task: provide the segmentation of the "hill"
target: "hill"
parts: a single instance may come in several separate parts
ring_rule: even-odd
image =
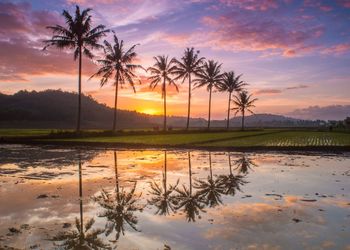
[[[0,94],[0,127],[15,128],[52,128],[63,129],[74,128],[76,122],[77,106],[77,94],[58,90],[48,90],[40,92],[32,91],[20,91],[12,95]],[[113,109],[103,104],[99,103],[90,96],[82,95],[82,127],[85,129],[110,129],[112,125],[113,113]],[[266,114],[259,114],[246,117],[246,126],[251,127],[285,127],[308,126],[318,126],[320,122],[295,119],[278,115]],[[161,126],[163,121],[163,117],[159,115],[149,115],[133,111],[117,110],[118,126],[120,129],[129,128],[151,128],[155,126]],[[169,126],[177,127],[181,127],[185,126],[186,118],[178,116],[170,116],[168,119]],[[206,127],[206,120],[202,118],[192,118],[190,122],[192,127]],[[230,120],[231,127],[240,127],[241,117],[235,117]],[[226,127],[226,120],[214,120],[211,124],[215,127]]]

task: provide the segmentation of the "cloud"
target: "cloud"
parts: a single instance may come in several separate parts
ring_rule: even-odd
[[[73,55],[64,51],[60,51],[56,49],[49,49],[46,52],[42,51],[43,45],[42,40],[47,38],[49,34],[46,26],[54,24],[61,23],[62,19],[54,12],[42,11],[37,11],[32,9],[30,4],[26,3],[0,3],[0,70],[0,81],[26,81],[28,75],[61,74],[77,74],[77,67],[73,60]],[[83,60],[83,74],[90,75],[95,71],[96,66],[88,60]]]
[[[282,90],[276,89],[261,89],[254,92],[254,93],[258,95],[265,94],[277,94],[282,93]]]
[[[290,116],[303,119],[310,119],[317,120],[315,119],[328,120],[342,120],[350,116],[350,105],[332,105],[330,106],[326,106],[322,107],[316,106],[311,106],[307,108],[301,109],[297,109],[292,112],[289,113]]]
[[[324,48],[321,52],[322,54],[333,55],[331,54],[340,55],[345,54],[350,52],[350,43],[341,43],[343,44],[339,44],[328,47],[329,48]]]
[[[348,8],[350,8],[350,0],[337,0],[337,3],[343,7]]]
[[[308,85],[300,84],[299,85],[291,86],[286,88],[286,90],[290,90],[301,89],[309,88],[309,86]]]
[[[276,0],[244,0],[246,1],[238,0],[220,0],[220,2],[225,4],[229,6],[236,7],[248,10],[255,11],[259,10],[260,11],[265,11],[270,9],[274,9],[278,8],[278,1]]]

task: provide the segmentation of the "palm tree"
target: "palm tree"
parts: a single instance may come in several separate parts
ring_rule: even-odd
[[[182,189],[177,188],[176,190],[178,194],[176,198],[178,202],[177,207],[176,205],[176,210],[183,208],[184,213],[185,212],[187,219],[188,222],[195,222],[197,215],[199,218],[200,212],[205,212],[204,209],[205,205],[205,201],[203,197],[199,196],[198,192],[193,193],[192,177],[191,162],[191,156],[189,151],[188,153],[189,175],[189,188],[187,188],[184,184]]]
[[[233,164],[236,166],[235,170],[237,170],[239,174],[242,174],[247,175],[249,172],[249,170],[252,170],[252,167],[257,167],[257,166],[253,161],[243,154],[242,155],[239,159],[235,160]]]
[[[229,129],[230,113],[230,108],[232,96],[233,91],[239,92],[242,91],[243,86],[247,85],[246,83],[241,80],[240,79],[242,75],[235,76],[234,70],[223,74],[223,79],[217,87],[221,92],[228,92],[229,94],[228,102],[227,121],[227,129]]]
[[[98,217],[105,217],[107,220],[105,231],[106,236],[110,235],[115,229],[116,233],[115,239],[118,240],[121,232],[124,236],[125,230],[125,225],[129,225],[134,231],[139,231],[136,226],[138,222],[137,218],[133,212],[140,211],[144,208],[136,204],[140,196],[135,196],[136,182],[129,192],[119,188],[119,182],[117,164],[117,155],[114,151],[115,174],[116,182],[116,187],[114,192],[109,192],[103,189],[100,195],[93,199],[105,210]]]
[[[232,167],[231,158],[230,154],[228,155],[229,165],[229,174],[227,175],[220,175],[219,177],[224,187],[225,191],[224,191],[226,195],[229,195],[234,196],[236,192],[236,190],[241,191],[241,190],[240,186],[248,183],[248,182],[244,180],[245,176],[238,174],[239,175],[234,175],[232,171]]]
[[[208,122],[208,129],[210,128],[211,110],[211,103],[212,89],[218,85],[222,80],[223,74],[220,73],[221,67],[222,64],[217,63],[219,62],[214,62],[213,60],[209,60],[209,61],[204,63],[203,67],[201,69],[198,73],[198,79],[194,80],[196,88],[203,87],[201,86],[205,86],[207,87],[207,91],[209,91],[209,103]]]
[[[104,58],[96,61],[102,66],[91,78],[95,76],[101,76],[100,85],[103,86],[107,83],[109,79],[113,77],[115,88],[114,120],[113,121],[113,131],[116,130],[117,108],[118,92],[119,84],[123,85],[127,82],[129,83],[135,92],[136,92],[134,85],[134,79],[136,78],[135,71],[138,68],[142,68],[142,66],[133,63],[135,60],[137,55],[134,48],[138,45],[134,45],[127,50],[124,50],[124,44],[123,39],[119,41],[116,35],[114,35],[114,45],[112,46],[108,41],[104,40]]]
[[[206,204],[210,206],[210,207],[214,207],[220,204],[222,204],[221,195],[225,193],[225,189],[223,184],[220,179],[220,178],[215,179],[213,178],[212,167],[211,158],[211,154],[209,151],[209,164],[210,174],[207,179],[206,181],[202,180],[198,180],[196,184],[195,183],[195,188],[199,189],[198,194],[199,196],[204,198],[206,202]]]
[[[61,242],[58,244],[54,243],[54,245],[64,249],[112,249],[109,245],[104,243],[98,236],[105,231],[101,229],[97,229],[91,230],[92,227],[95,222],[96,221],[92,218],[88,220],[84,227],[83,213],[82,182],[82,168],[81,157],[80,152],[78,153],[79,157],[79,191],[80,213],[80,222],[77,217],[75,222],[76,230],[71,230],[67,232],[60,232],[50,240],[56,242],[56,241]]]
[[[191,92],[192,88],[191,83],[192,83],[191,78],[192,75],[197,75],[197,74],[201,68],[202,65],[205,58],[203,57],[199,57],[199,51],[194,52],[194,48],[186,48],[184,55],[181,60],[182,61],[175,60],[176,66],[177,64],[177,69],[175,73],[177,75],[176,79],[183,79],[182,84],[187,78],[188,80],[188,111],[186,127],[187,131],[189,128],[190,115],[191,97]]]
[[[153,90],[158,84],[162,84],[162,97],[164,100],[164,119],[163,128],[165,132],[167,127],[166,120],[166,85],[168,81],[169,86],[171,85],[175,86],[175,87],[178,92],[178,87],[174,81],[171,77],[171,76],[175,74],[177,68],[175,65],[175,59],[173,58],[169,61],[168,56],[157,56],[153,58],[156,62],[153,66],[148,68],[147,71],[150,71],[151,75],[148,79],[151,81],[150,84],[150,88]]]
[[[90,8],[80,11],[79,5],[76,8],[74,19],[68,11],[64,10],[62,14],[65,20],[66,26],[64,27],[60,25],[50,26],[46,27],[53,32],[52,38],[44,41],[45,45],[44,50],[48,47],[53,46],[59,49],[74,49],[74,60],[78,59],[79,61],[78,69],[79,73],[78,80],[78,113],[77,126],[76,130],[80,132],[81,114],[81,85],[82,63],[82,55],[84,55],[91,59],[94,57],[91,51],[93,49],[98,49],[102,48],[102,45],[98,44],[100,38],[106,35],[109,30],[106,30],[104,25],[99,25],[93,28],[91,27],[92,17],[88,14],[91,10]]]
[[[250,112],[251,114],[255,114],[251,110],[251,108],[255,107],[254,103],[259,99],[256,98],[252,99],[252,95],[249,95],[247,91],[241,91],[243,92],[239,92],[237,96],[234,96],[233,100],[232,100],[235,106],[235,107],[231,109],[236,110],[235,115],[240,112],[241,112],[242,116],[242,128],[240,129],[244,130],[244,126],[245,112],[246,111]]]
[[[175,208],[176,202],[175,196],[172,194],[175,190],[179,182],[179,181],[174,185],[167,185],[167,153],[168,152],[164,151],[164,171],[163,176],[162,187],[155,182],[151,182],[151,190],[150,194],[154,196],[147,202],[152,205],[153,205],[158,208],[157,209],[156,214],[165,215],[169,215],[170,211],[175,212]]]

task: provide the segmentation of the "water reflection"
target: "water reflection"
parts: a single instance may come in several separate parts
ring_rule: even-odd
[[[78,165],[79,187],[79,199],[80,217],[80,221],[77,217],[75,220],[75,229],[64,232],[60,232],[50,240],[54,241],[54,245],[60,249],[107,249],[112,249],[109,245],[103,242],[104,241],[98,237],[105,231],[101,229],[94,229],[92,228],[95,222],[94,218],[89,219],[84,226],[83,205],[83,196],[82,173],[82,161],[80,152],[78,152]]]
[[[182,210],[185,214],[188,222],[194,222],[196,221],[196,217],[200,217],[200,212],[204,212],[205,202],[205,201],[202,196],[200,196],[198,192],[193,192],[192,176],[191,155],[189,151],[188,153],[188,160],[189,182],[189,188],[184,184],[183,183],[182,188],[177,188],[176,190],[178,194],[176,197],[178,204],[176,207],[176,210]]]
[[[152,198],[147,202],[151,205],[154,206],[158,209],[157,210],[154,214],[165,215],[169,215],[171,211],[172,212],[175,212],[177,203],[177,198],[174,193],[174,192],[177,187],[179,183],[179,178],[175,184],[176,185],[171,185],[171,183],[168,187],[167,180],[167,152],[165,149],[164,154],[164,171],[162,175],[162,184],[160,185],[156,183],[158,182],[151,182],[150,187],[151,191],[149,192],[152,196]]]
[[[324,241],[331,242],[334,249],[346,249],[350,243],[348,238],[349,228],[350,189],[349,176],[350,156],[314,156],[296,155],[210,152],[198,151],[155,150],[141,151],[106,151],[92,152],[75,150],[61,151],[51,179],[22,179],[23,173],[8,173],[1,170],[18,167],[13,159],[0,161],[0,249],[12,247],[16,249],[112,249],[161,249],[168,246],[174,246],[178,249],[228,249],[265,248],[290,249],[291,242],[297,242],[296,249],[308,248],[323,249]],[[29,173],[39,176],[54,170],[45,168],[48,161],[41,152],[41,159],[34,162],[22,156],[20,165]],[[65,153],[71,164],[66,166],[62,159]],[[20,148],[10,153],[10,158],[20,154]],[[53,149],[48,149],[48,157],[52,156]],[[27,148],[25,154],[29,157],[30,153]],[[68,172],[73,175],[61,175]]]
[[[110,192],[104,189],[103,189],[100,194],[93,199],[103,208],[103,212],[98,216],[106,218],[107,222],[105,226],[105,234],[106,236],[110,235],[115,230],[115,240],[118,240],[120,236],[120,233],[125,234],[125,226],[128,225],[135,231],[139,231],[137,228],[138,219],[134,213],[137,211],[142,211],[143,207],[138,204],[137,203],[141,195],[135,195],[136,186],[137,182],[134,182],[132,188],[128,191],[123,188],[120,189],[118,170],[117,157],[117,153],[118,152],[114,151],[114,158],[115,180],[115,190]]]

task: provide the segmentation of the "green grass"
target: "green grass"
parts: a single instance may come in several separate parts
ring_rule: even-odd
[[[0,129],[0,137],[18,137],[37,136],[41,136],[48,135],[54,130],[50,129]]]
[[[350,146],[350,133],[346,132],[329,132],[310,130],[267,129],[263,130],[231,131],[227,132],[223,131],[187,131],[189,132],[173,131],[166,134],[150,131],[133,131],[121,132],[117,135],[111,135],[107,134],[103,131],[94,130],[84,131],[82,136],[77,136],[71,131],[66,134],[61,131],[54,131],[55,133],[51,134],[52,130],[46,129],[0,129],[0,137],[14,137],[49,136],[39,140],[43,142],[74,142],[87,143],[91,142],[96,143],[111,143],[133,145],[164,146],[168,145],[175,146],[184,146],[188,145],[202,147],[262,147],[266,146],[283,147],[296,147],[309,146],[314,147],[321,146]]]

